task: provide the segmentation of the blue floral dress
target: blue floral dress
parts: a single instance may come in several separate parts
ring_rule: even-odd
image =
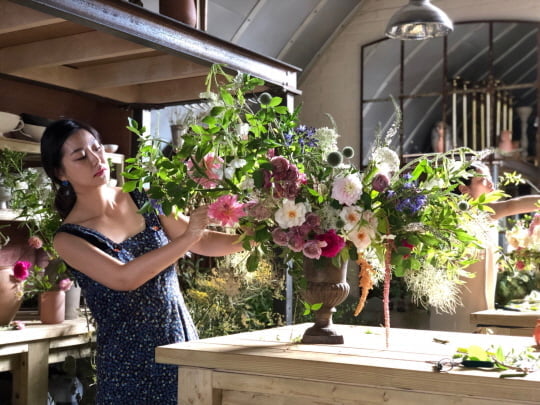
[[[190,315],[184,303],[174,266],[170,266],[136,290],[130,291],[115,291],[104,286],[75,269],[70,269],[81,287],[89,307],[97,323],[97,394],[96,403],[105,405],[120,404],[177,404],[177,366],[155,363],[155,348],[161,345],[197,339],[198,335]],[[143,254],[167,244],[168,240],[161,226],[158,216],[154,213],[144,214],[146,225],[144,230],[120,243],[116,243],[95,230],[73,224],[64,224],[57,230],[79,236],[108,254],[125,263]],[[147,200],[147,196],[134,190],[131,195],[139,209]]]

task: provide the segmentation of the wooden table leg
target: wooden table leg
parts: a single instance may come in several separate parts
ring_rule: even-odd
[[[46,340],[28,344],[28,352],[20,355],[20,365],[13,372],[13,388],[12,401],[13,405],[24,405],[47,404],[48,382],[48,368],[49,342]]]
[[[208,370],[181,366],[183,367],[179,367],[178,402],[179,405],[190,405],[194,404],[203,405],[220,405],[221,403],[222,391],[213,389],[212,378],[212,370]]]

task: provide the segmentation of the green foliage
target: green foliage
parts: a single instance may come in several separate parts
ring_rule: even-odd
[[[460,359],[462,363],[467,361],[476,362],[492,362],[493,367],[501,371],[510,371],[517,374],[504,374],[500,375],[501,378],[517,376],[524,376],[536,370],[540,362],[540,356],[536,353],[532,347],[528,347],[522,350],[518,350],[514,348],[506,349],[501,346],[488,348],[487,350],[477,345],[472,345],[466,348],[458,348],[457,352],[454,356],[455,359]]]
[[[34,265],[24,283],[23,287],[25,296],[31,297],[43,292],[52,291],[61,289],[66,291],[71,286],[71,282],[67,282],[60,288],[59,284],[61,280],[68,279],[67,268],[65,263],[61,259],[57,259],[52,263],[55,265],[45,269],[35,265]]]
[[[266,328],[282,324],[280,315],[272,310],[275,301],[282,298],[279,294],[283,287],[282,280],[278,280],[267,263],[261,262],[257,271],[248,273],[243,264],[245,260],[245,254],[238,254],[231,257],[218,259],[215,266],[205,263],[206,259],[196,256],[179,261],[179,275],[186,302],[201,338],[210,337]]]
[[[57,257],[52,244],[54,235],[61,222],[60,218],[54,207],[54,194],[50,180],[43,172],[35,168],[27,167],[25,163],[26,153],[2,149],[0,153],[0,172],[2,184],[10,189],[12,194],[10,205],[12,209],[19,211],[20,224],[28,229],[30,236],[37,236],[42,240],[44,249],[52,257]]]

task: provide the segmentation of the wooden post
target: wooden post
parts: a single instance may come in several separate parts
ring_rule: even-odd
[[[191,367],[179,367],[178,380],[179,380],[178,391],[178,405],[190,405],[194,404],[203,405],[216,405],[221,404],[222,390],[213,389],[212,376],[213,371],[211,370],[200,369]]]
[[[49,340],[44,340],[36,342],[28,343],[28,352],[21,356],[20,365],[13,372],[13,384],[12,403],[15,405],[47,404],[48,384],[48,370]]]

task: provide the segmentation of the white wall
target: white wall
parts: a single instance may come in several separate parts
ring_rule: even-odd
[[[334,117],[341,135],[340,146],[350,145],[359,151],[360,117],[360,88],[361,68],[360,64],[361,46],[384,37],[384,30],[387,22],[396,10],[407,3],[407,0],[363,0],[356,13],[318,58],[302,76],[298,87],[304,92],[296,101],[303,104],[301,116],[303,123],[315,126],[329,126],[325,113],[329,113]],[[485,20],[509,20],[540,21],[540,0],[432,0],[433,4],[444,10],[454,22]]]

